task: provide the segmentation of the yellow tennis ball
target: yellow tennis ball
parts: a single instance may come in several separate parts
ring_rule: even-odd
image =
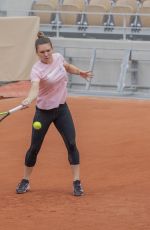
[[[42,128],[42,126],[41,122],[37,121],[36,120],[33,124],[34,129],[38,130]]]

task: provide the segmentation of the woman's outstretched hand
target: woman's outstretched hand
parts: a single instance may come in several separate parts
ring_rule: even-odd
[[[92,71],[80,71],[80,76],[87,80],[88,81],[92,79],[94,75],[93,75]]]

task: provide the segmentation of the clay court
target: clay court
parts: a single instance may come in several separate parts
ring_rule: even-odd
[[[31,191],[22,195],[15,194],[15,189],[23,174],[23,165],[25,153],[30,143],[31,127],[35,104],[33,103],[30,108],[15,113],[0,123],[0,143],[1,147],[0,160],[1,161],[0,174],[1,187],[0,194],[0,229],[11,230],[42,230],[52,229],[55,230],[73,230],[77,229],[88,230],[146,230],[150,229],[150,201],[149,197],[150,185],[150,115],[150,102],[145,100],[135,100],[69,96],[68,101],[76,127],[78,147],[81,155],[81,177],[85,191],[85,195],[81,197],[76,197],[72,196],[72,176],[68,163],[66,150],[62,140],[53,126],[49,130],[38,158],[38,162],[32,175],[31,182]],[[0,100],[0,111],[7,110],[19,104],[23,98],[23,94],[16,98],[13,97]]]

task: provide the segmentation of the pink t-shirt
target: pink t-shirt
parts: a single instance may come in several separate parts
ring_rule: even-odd
[[[31,82],[36,81],[40,82],[39,83],[39,91],[36,104],[38,108],[46,110],[59,107],[60,104],[64,104],[66,100],[67,92],[67,84],[68,78],[67,73],[64,67],[65,60],[64,59],[62,55],[58,53],[54,53],[53,56],[53,62],[50,64],[45,64],[40,61],[40,60],[35,63],[32,69],[30,77],[31,78]]]

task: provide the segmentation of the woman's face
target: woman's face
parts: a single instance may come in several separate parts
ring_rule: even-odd
[[[48,64],[52,62],[52,54],[53,50],[50,44],[48,43],[46,44],[42,44],[38,45],[37,50],[37,54],[41,61],[42,62],[46,64]]]

